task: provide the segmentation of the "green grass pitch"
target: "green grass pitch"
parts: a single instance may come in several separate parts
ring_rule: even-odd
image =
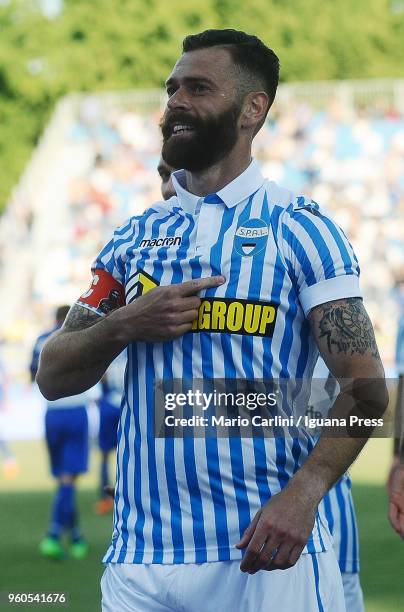
[[[52,610],[70,610],[74,612],[95,612],[100,610],[100,593],[99,582],[103,569],[100,561],[108,543],[111,530],[111,516],[100,517],[93,514],[93,505],[96,499],[96,475],[98,456],[93,451],[90,471],[80,484],[79,502],[82,526],[91,546],[90,555],[83,561],[67,560],[63,562],[52,562],[40,557],[38,553],[38,545],[46,526],[53,487],[53,482],[48,473],[45,446],[39,442],[20,442],[12,445],[20,464],[20,475],[13,481],[0,480],[0,591],[66,591],[71,601],[69,607],[53,606],[20,606],[16,607],[0,606],[0,611],[45,609]],[[404,609],[403,569],[404,565],[404,544],[389,527],[386,516],[386,494],[384,488],[384,481],[390,455],[391,442],[386,440],[376,440],[371,442],[352,470],[353,488],[360,530],[362,573],[361,577],[365,595],[367,612],[396,612]]]

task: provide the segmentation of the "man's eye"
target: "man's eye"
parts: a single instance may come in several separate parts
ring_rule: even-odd
[[[201,93],[205,91],[206,91],[207,87],[205,85],[201,84],[194,84],[192,88],[195,93]]]
[[[169,97],[173,95],[177,91],[177,87],[173,84],[169,85],[167,85],[166,88],[167,96]]]

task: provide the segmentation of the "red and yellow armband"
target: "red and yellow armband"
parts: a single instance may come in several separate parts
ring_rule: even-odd
[[[77,304],[95,312],[101,316],[105,316],[112,311],[125,305],[125,295],[124,286],[115,279],[112,274],[102,269],[95,269],[90,288],[77,300]]]

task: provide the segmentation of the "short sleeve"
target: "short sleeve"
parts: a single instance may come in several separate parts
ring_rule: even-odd
[[[306,316],[312,308],[325,302],[352,297],[362,297],[359,282],[360,269],[354,250],[341,228],[329,217],[321,212],[318,204],[305,198],[300,197],[284,212],[281,230],[282,249],[290,275],[297,289],[300,302]]]
[[[80,297],[77,303],[95,312],[101,316],[105,316],[115,309],[125,305],[125,284],[126,264],[128,256],[128,249],[133,243],[134,237],[139,228],[139,221],[143,216],[133,216],[123,225],[115,230],[113,237],[103,248],[93,262],[91,268],[93,279],[89,290]]]
[[[93,262],[91,268],[92,274],[94,274],[96,270],[103,270],[107,272],[120,284],[124,284],[125,271],[121,261],[116,257],[115,246],[115,237],[109,241],[100,252]]]

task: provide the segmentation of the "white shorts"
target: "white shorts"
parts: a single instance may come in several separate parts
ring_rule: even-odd
[[[239,571],[240,561],[215,562],[200,564],[161,565],[157,564],[108,564],[101,579],[102,612],[202,612],[233,612],[237,611],[250,612],[346,612],[340,571],[333,550],[317,554],[303,554],[295,566],[287,570],[260,571],[253,575]]]
[[[342,572],[342,578],[344,594],[346,610],[349,612],[365,612],[363,594],[358,573],[348,573]]]

